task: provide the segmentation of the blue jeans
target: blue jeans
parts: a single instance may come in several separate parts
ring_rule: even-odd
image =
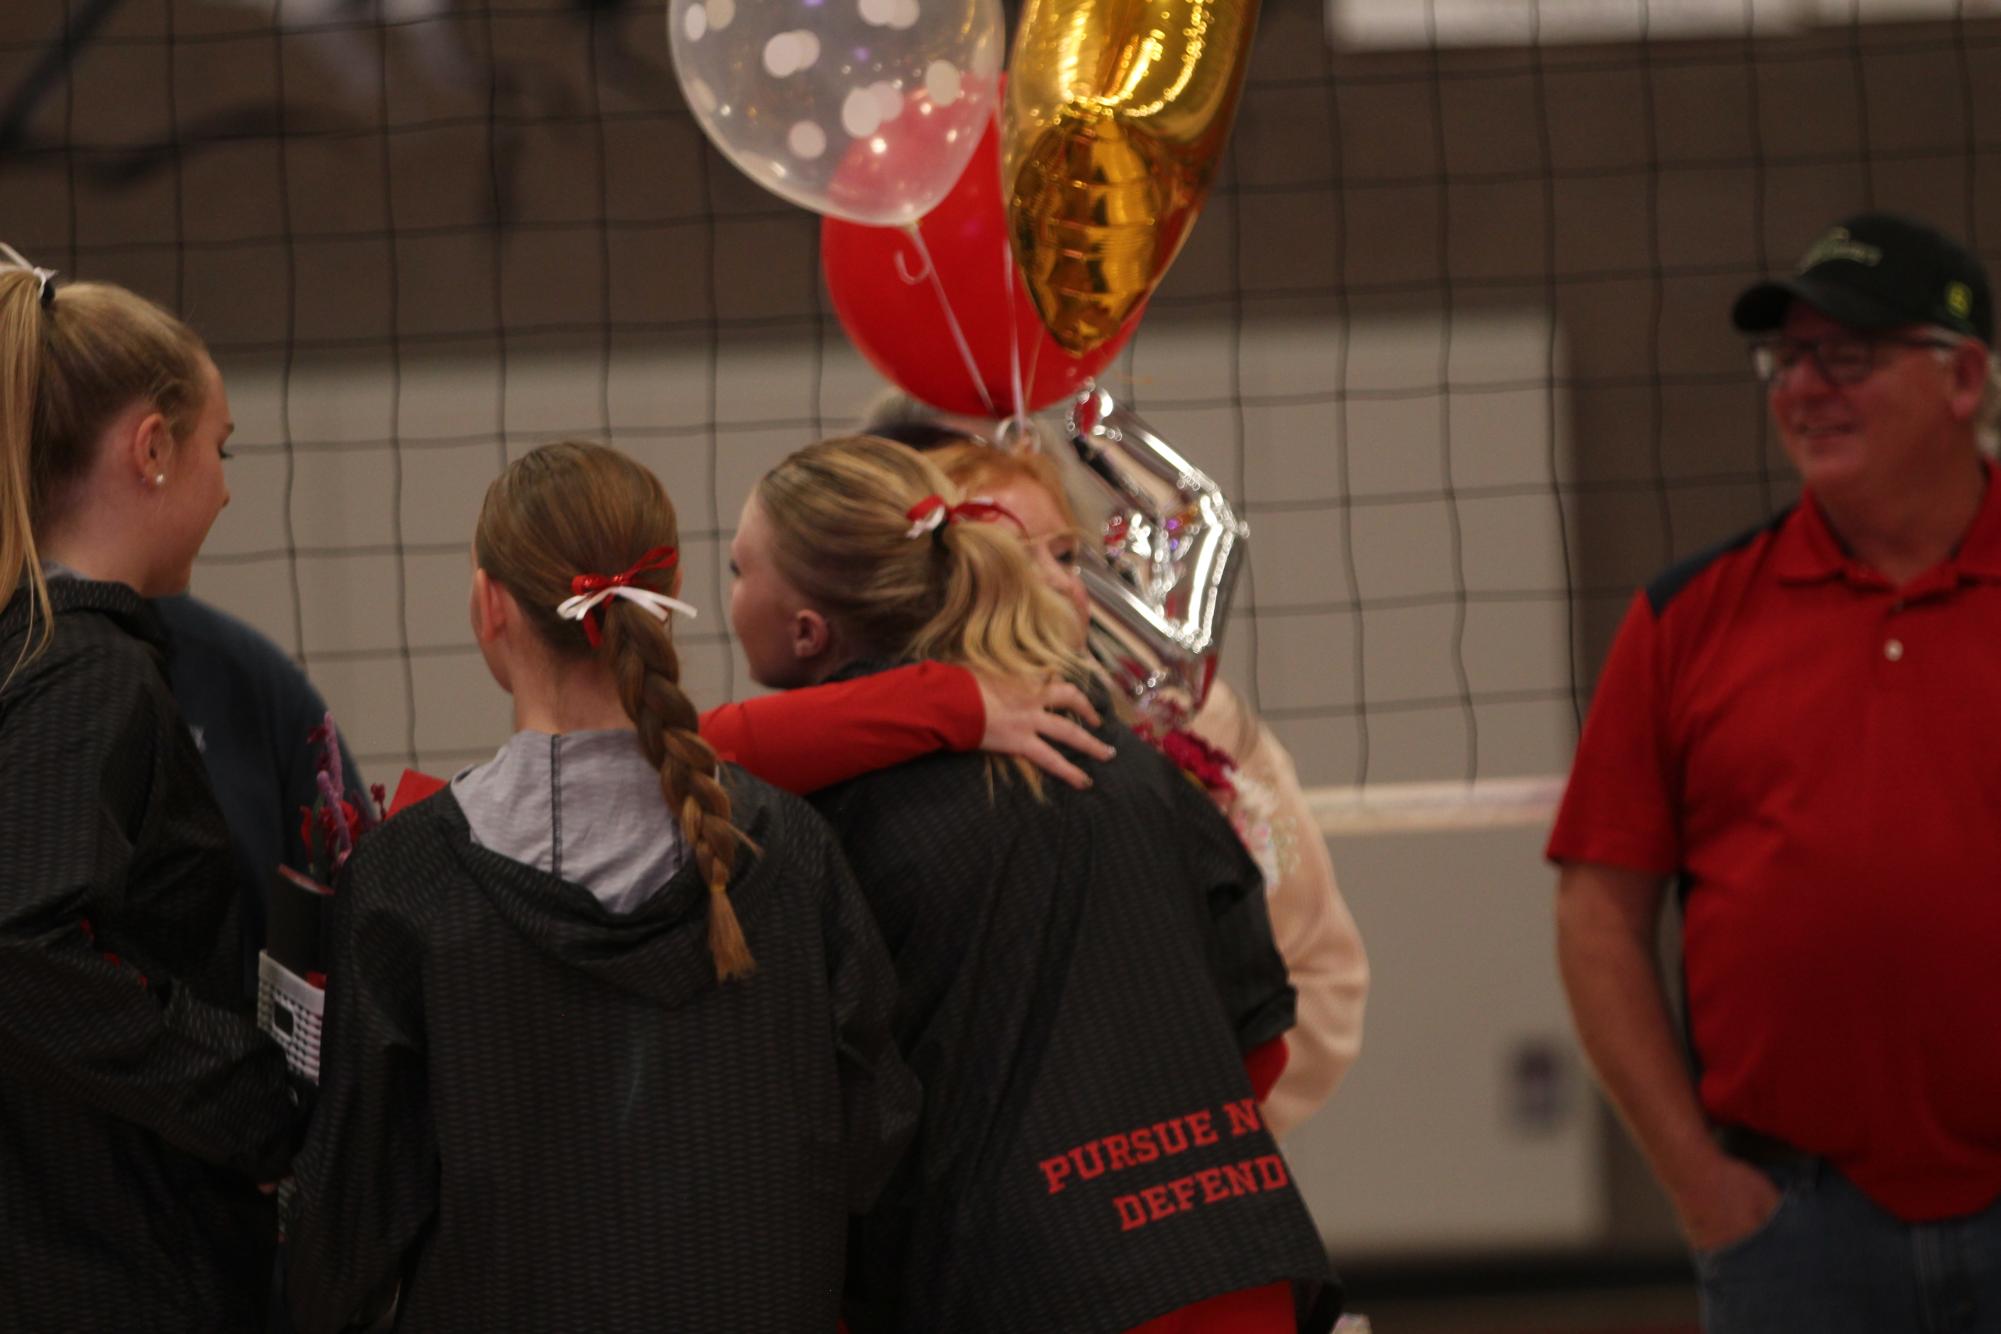
[[[1760,1230],[1719,1250],[1695,1253],[1705,1334],[2001,1334],[2001,1202],[1973,1215],[1933,1223],[1909,1224],[1884,1211],[1834,1169],[1814,1158],[1766,1170],[1784,1194],[1775,1214]]]

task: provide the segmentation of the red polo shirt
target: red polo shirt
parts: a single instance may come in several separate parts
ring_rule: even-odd
[[[1912,1222],[1978,1211],[2001,1195],[2001,485],[1990,463],[1984,502],[1957,555],[1899,588],[1847,558],[1809,496],[1775,523],[1666,573],[1634,600],[1600,679],[1547,855],[1685,877],[1684,947],[1691,1032],[1701,1067],[1699,1098],[1713,1120],[1756,1130],[1828,1159],[1886,1209]]]

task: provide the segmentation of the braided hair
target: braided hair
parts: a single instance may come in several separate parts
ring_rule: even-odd
[[[709,889],[709,946],[720,981],[748,975],[754,962],[727,891],[737,852],[751,843],[731,822],[731,804],[714,751],[698,733],[698,714],[680,686],[680,663],[667,625],[646,609],[622,598],[610,598],[591,614],[602,618],[596,635],[556,613],[578,574],[627,570],[642,553],[678,545],[678,525],[671,501],[658,479],[642,465],[613,449],[587,442],[565,441],[538,447],[506,468],[486,492],[475,536],[475,558],[488,576],[510,592],[548,648],[562,657],[595,659],[610,671],[647,759],[659,770],[662,793]],[[674,576],[669,568],[636,575],[634,585],[665,593]]]

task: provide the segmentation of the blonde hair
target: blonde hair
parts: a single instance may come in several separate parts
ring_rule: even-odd
[[[973,495],[1021,481],[1038,486],[1048,495],[1062,520],[1080,542],[1086,538],[1064,482],[1060,465],[1048,454],[1037,451],[1009,450],[966,440],[927,451],[927,456],[967,493]],[[1094,674],[1112,688],[1108,696],[1113,714],[1129,727],[1138,724],[1141,718],[1134,697],[1120,685],[1120,678],[1101,663],[1094,668]]]
[[[928,457],[969,495],[977,495],[987,489],[1023,482],[1037,486],[1048,494],[1065,524],[1073,531],[1081,532],[1079,521],[1067,491],[1059,464],[1049,455],[1034,451],[1015,451],[976,443],[969,440],[928,451]]]
[[[677,519],[668,494],[650,470],[611,448],[585,442],[565,441],[539,447],[507,467],[487,490],[475,534],[475,552],[480,568],[512,594],[545,644],[562,658],[593,658],[610,669],[648,760],[659,769],[661,789],[709,887],[709,946],[719,981],[747,975],[755,966],[727,890],[737,851],[752,844],[731,822],[731,801],[718,776],[718,757],[699,734],[697,712],[680,687],[678,657],[666,626],[650,612],[621,597],[603,602],[601,640],[594,649],[580,623],[559,617],[555,608],[572,595],[571,580],[579,574],[619,574],[654,548],[678,546]],[[637,575],[634,584],[667,593],[674,577],[670,569]]]
[[[94,461],[93,447],[116,415],[136,403],[150,403],[165,417],[177,442],[192,428],[205,403],[205,345],[187,325],[146,299],[114,285],[84,282],[65,285],[44,303],[42,278],[30,269],[0,269],[0,611],[5,609],[25,577],[31,589],[30,625],[40,616],[39,638],[32,631],[15,668],[45,648],[53,626],[36,533],[62,514]]]
[[[1004,523],[950,521],[913,539],[908,512],[929,495],[957,505],[965,495],[927,456],[886,440],[860,435],[823,441],[795,453],[759,481],[756,494],[772,534],[774,566],[787,582],[810,601],[858,654],[895,660],[934,659],[997,675],[1031,681],[1084,676],[1085,664],[1069,644],[1073,613],[1035,574],[1013,527]]]

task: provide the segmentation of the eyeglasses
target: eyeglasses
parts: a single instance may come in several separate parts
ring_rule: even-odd
[[[1810,360],[1824,381],[1837,386],[1852,386],[1865,380],[1878,368],[1880,348],[1887,346],[1947,350],[1957,343],[1938,337],[1842,336],[1814,340],[1773,337],[1753,341],[1750,350],[1755,375],[1768,386],[1791,372],[1805,360]]]

